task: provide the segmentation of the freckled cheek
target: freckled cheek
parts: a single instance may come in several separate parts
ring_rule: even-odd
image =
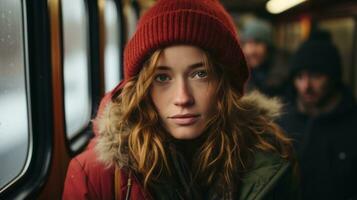
[[[200,104],[203,109],[204,109],[210,114],[216,111],[217,103],[218,100],[215,91],[214,87],[211,86],[211,87],[200,88],[196,90],[196,95],[195,99],[201,102],[197,104]]]
[[[170,99],[172,96],[172,94],[170,94],[170,90],[167,88],[156,87],[152,87],[150,92],[151,94],[151,98],[153,102],[154,105],[159,113],[160,117],[164,117],[168,111],[168,107]]]
[[[150,96],[153,103],[156,108],[159,109],[158,106],[159,104],[160,106],[160,102],[159,102],[160,100],[157,89],[156,90],[153,86],[151,89],[150,87]]]

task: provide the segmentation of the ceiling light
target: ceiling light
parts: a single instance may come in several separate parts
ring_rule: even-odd
[[[266,5],[266,9],[269,10],[267,11],[273,14],[277,14],[282,12],[305,1],[307,0],[269,0]]]

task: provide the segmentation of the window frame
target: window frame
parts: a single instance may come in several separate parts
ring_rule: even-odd
[[[49,172],[52,149],[52,129],[53,125],[52,121],[52,97],[48,94],[52,94],[51,77],[47,75],[51,73],[49,27],[49,20],[47,10],[47,2],[44,0],[21,0],[23,13],[22,11],[24,39],[24,49],[26,77],[26,86],[29,123],[29,132],[30,136],[29,153],[33,153],[27,164],[27,168],[15,179],[1,190],[0,195],[0,199],[4,198],[9,199],[21,199],[34,197],[44,183]]]

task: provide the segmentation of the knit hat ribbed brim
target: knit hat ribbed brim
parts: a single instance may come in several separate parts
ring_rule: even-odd
[[[227,72],[233,77],[230,77],[232,86],[241,94],[243,94],[243,88],[249,76],[249,72],[242,52],[232,20],[221,4],[216,0],[159,0],[156,4],[143,15],[139,21],[135,34],[127,44],[124,53],[124,81],[138,74],[142,68],[144,63],[151,55],[155,51],[176,44],[187,44],[199,47],[213,55],[222,64],[226,67]]]

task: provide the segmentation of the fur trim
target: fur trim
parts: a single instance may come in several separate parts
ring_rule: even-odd
[[[111,134],[115,131],[108,131],[112,128],[111,125],[111,109],[114,105],[111,101],[106,103],[108,104],[104,106],[103,113],[98,113],[95,122],[97,125],[97,129],[98,133],[96,133],[98,140],[95,149],[99,159],[101,161],[109,167],[115,163],[117,163],[121,167],[127,163],[128,163],[128,156],[123,158],[124,155],[120,153],[121,148],[120,147],[120,143],[119,134]]]
[[[247,108],[249,108],[255,111],[260,115],[261,115],[270,121],[275,120],[281,115],[281,111],[283,106],[282,102],[279,98],[275,97],[268,97],[256,90],[250,92],[242,97],[241,101],[243,105]],[[255,119],[250,119],[253,120]]]
[[[128,158],[125,154],[121,153],[122,149],[120,146],[119,134],[111,134],[109,130],[111,129],[110,121],[111,119],[111,109],[114,105],[111,101],[107,102],[103,110],[102,108],[102,113],[98,113],[96,118],[93,122],[97,124],[97,129],[98,133],[96,133],[98,140],[95,149],[100,161],[104,162],[108,166],[109,166],[115,163],[119,165],[119,167],[126,166],[128,165]],[[269,121],[273,121],[279,117],[281,110],[282,106],[281,101],[277,98],[269,98],[265,96],[257,91],[253,91],[246,95],[241,98],[241,102],[243,109],[247,111],[247,115],[246,120],[254,120],[258,117],[263,117]]]

